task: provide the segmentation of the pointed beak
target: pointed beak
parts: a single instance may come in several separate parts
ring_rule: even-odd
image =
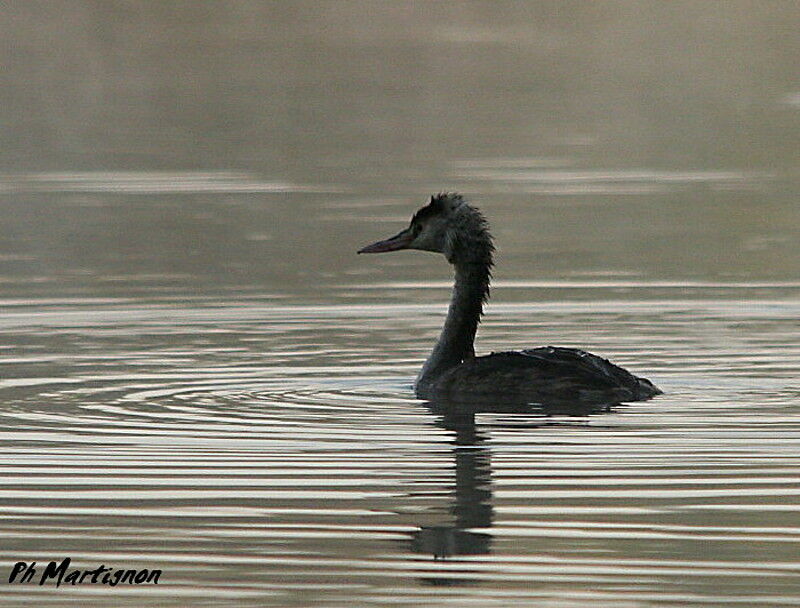
[[[408,248],[414,237],[409,229],[407,229],[390,238],[371,244],[359,250],[357,254],[368,253],[379,253],[395,251]]]

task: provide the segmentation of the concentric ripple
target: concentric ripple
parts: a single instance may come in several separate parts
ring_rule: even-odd
[[[0,317],[4,374],[0,386],[0,529],[3,563],[72,557],[77,567],[163,568],[162,585],[147,590],[80,587],[68,591],[86,605],[200,605],[212,595],[242,606],[306,606],[323,591],[331,605],[547,605],[648,606],[703,605],[793,606],[800,604],[800,418],[798,369],[800,301],[774,295],[762,300],[664,298],[494,304],[481,336],[481,350],[555,343],[588,347],[653,378],[667,393],[653,401],[622,406],[607,414],[579,417],[478,413],[475,426],[453,423],[441,411],[414,398],[409,385],[442,319],[440,305],[292,306],[259,301],[144,304],[124,301],[18,306]],[[5,586],[8,603],[47,605],[63,598],[50,587]]]

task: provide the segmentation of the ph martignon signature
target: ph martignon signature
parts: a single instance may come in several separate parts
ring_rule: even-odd
[[[70,569],[71,558],[67,557],[58,562],[50,561],[43,569],[37,569],[35,561],[29,563],[20,561],[15,563],[8,578],[8,583],[37,583],[41,586],[49,583],[59,587],[63,584],[77,585],[84,584],[99,584],[113,586],[123,583],[134,584],[158,584],[162,569],[128,569],[107,567],[103,564],[93,569]]]

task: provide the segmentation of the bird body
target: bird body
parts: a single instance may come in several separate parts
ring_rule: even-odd
[[[647,399],[662,392],[649,381],[636,376],[600,357],[579,349],[548,346],[514,352],[501,352],[476,358],[474,351],[474,338],[489,294],[494,246],[488,223],[482,213],[456,193],[444,193],[431,197],[429,204],[416,212],[409,227],[393,237],[365,247],[358,253],[378,253],[407,249],[414,249],[442,253],[455,268],[455,283],[447,317],[439,338],[416,380],[415,389],[420,398],[482,399],[499,397],[536,402],[575,400],[611,403]]]
[[[427,387],[417,386],[417,391],[426,396],[444,395],[462,400],[479,399],[501,395],[513,399],[528,399],[546,404],[573,399],[582,402],[617,402],[647,399],[660,392],[650,381],[636,376],[603,358],[579,349],[549,346],[519,351],[500,352],[466,360],[448,370]]]

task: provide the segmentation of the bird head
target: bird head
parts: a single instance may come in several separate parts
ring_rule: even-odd
[[[357,253],[379,253],[409,249],[443,253],[451,263],[472,261],[491,264],[491,255],[493,248],[486,220],[478,210],[466,203],[461,195],[454,193],[441,193],[431,197],[427,205],[421,208],[414,214],[408,227],[392,237],[364,247]]]

